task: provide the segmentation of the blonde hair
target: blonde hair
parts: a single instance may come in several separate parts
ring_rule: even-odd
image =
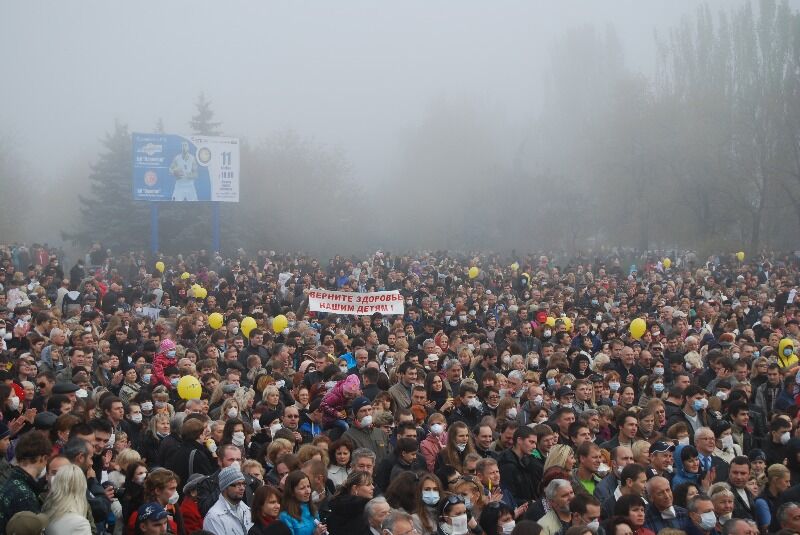
[[[557,466],[566,470],[566,463],[570,456],[575,457],[575,454],[570,446],[562,444],[557,444],[552,446],[547,456],[543,470],[544,473],[547,469],[553,466]]]
[[[262,478],[264,477],[265,471],[261,463],[253,459],[247,459],[242,463],[241,467],[241,471],[246,474],[248,474],[248,470],[254,467],[258,468]]]
[[[125,472],[125,471],[130,464],[134,462],[138,462],[142,460],[141,456],[139,452],[135,450],[130,448],[126,448],[117,454],[116,460],[121,472]]]
[[[86,477],[77,465],[69,464],[59,469],[57,473],[50,482],[50,489],[42,510],[48,517],[51,522],[69,513],[76,513],[82,517],[86,517],[90,509],[86,496],[87,490],[87,484]]]

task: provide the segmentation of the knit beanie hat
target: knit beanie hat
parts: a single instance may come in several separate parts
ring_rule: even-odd
[[[224,491],[228,487],[238,481],[243,481],[246,479],[240,469],[234,466],[230,466],[220,470],[218,478],[218,486],[220,491]]]

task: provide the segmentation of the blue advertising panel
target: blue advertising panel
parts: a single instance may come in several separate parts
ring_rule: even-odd
[[[215,137],[196,135],[185,136],[172,134],[149,134],[133,133],[133,200],[187,202],[202,201],[239,202],[239,142],[237,138]]]

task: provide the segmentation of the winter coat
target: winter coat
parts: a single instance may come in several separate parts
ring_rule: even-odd
[[[368,498],[346,494],[337,496],[333,497],[329,502],[330,513],[328,515],[326,523],[330,535],[367,535],[370,531],[364,513],[365,506],[369,500]]]

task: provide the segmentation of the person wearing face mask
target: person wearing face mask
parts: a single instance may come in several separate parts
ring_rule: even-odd
[[[439,516],[437,535],[465,535],[469,532],[467,509],[464,499],[459,495],[451,495],[441,500],[438,508]]]
[[[673,504],[673,494],[668,479],[656,475],[647,482],[647,494],[650,502],[646,509],[644,527],[656,533],[665,528],[670,528],[688,531],[692,523],[685,508]]]
[[[768,426],[769,434],[763,449],[766,456],[767,466],[774,464],[783,464],[786,460],[788,456],[788,452],[787,445],[791,438],[792,424],[786,417],[776,417]]]
[[[353,421],[352,425],[342,436],[349,439],[354,444],[356,448],[366,448],[376,453],[376,465],[388,455],[388,449],[389,445],[388,436],[380,429],[373,426],[373,406],[367,397],[359,397],[354,399],[352,405]]]
[[[717,530],[718,524],[718,518],[714,511],[714,506],[712,500],[707,496],[702,494],[695,497],[687,504],[688,516],[692,523],[687,533],[709,535],[719,533]]]
[[[495,502],[499,504],[491,507],[485,507],[482,512],[479,520],[479,524],[485,535],[511,535],[516,525],[515,520],[514,511],[506,505],[501,502]]]
[[[164,371],[169,367],[177,367],[177,347],[174,341],[168,338],[166,338],[160,342],[159,351],[153,356],[152,373],[150,384],[152,388],[162,384],[168,388],[172,388],[169,378]]]
[[[706,390],[695,384],[691,384],[684,389],[682,396],[682,410],[669,419],[666,427],[668,428],[677,423],[683,422],[688,425],[690,440],[692,441],[697,430],[702,427],[707,427],[711,418],[706,412],[708,405],[708,401],[706,397]]]
[[[40,482],[45,476],[48,459],[52,449],[52,445],[45,434],[37,431],[32,431],[22,435],[15,445],[15,465],[11,470],[6,480],[0,487],[0,533],[6,533],[6,523],[19,511],[31,511],[37,513],[41,511],[41,504],[37,496],[40,491]]]
[[[571,526],[584,526],[592,530],[593,534],[597,532],[600,526],[601,506],[600,502],[596,497],[586,494],[581,493],[574,496],[569,503],[569,508],[571,515]]]

